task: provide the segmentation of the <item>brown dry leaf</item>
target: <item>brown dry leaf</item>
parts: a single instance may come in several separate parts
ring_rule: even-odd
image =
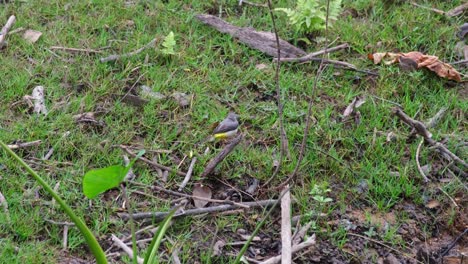
[[[207,199],[211,199],[212,195],[212,191],[211,190],[208,186],[200,184],[195,184],[192,195],[196,197],[206,198]],[[205,206],[209,203],[209,201],[193,198],[195,207],[199,208],[203,208]]]
[[[34,30],[29,29],[25,31],[22,37],[30,43],[34,43],[39,39],[42,34],[42,32]]]
[[[431,209],[433,209],[440,206],[440,203],[436,200],[431,200],[427,203],[426,203],[425,207]]]
[[[400,62],[400,58],[404,57],[405,63],[409,62],[409,60],[413,60],[417,64],[417,68],[422,68],[424,67],[434,72],[439,76],[450,80],[461,81],[461,76],[459,72],[450,65],[439,60],[437,56],[427,55],[423,54],[419,52],[397,53],[391,53],[379,53],[369,54],[368,58],[374,61],[374,64],[378,64],[383,61],[387,65],[395,63]]]
[[[178,92],[176,92],[172,94],[172,96],[179,105],[179,106],[183,108],[187,107],[190,103],[191,99],[191,96],[184,93]]]
[[[343,117],[346,117],[350,115],[355,112],[355,109],[359,107],[363,104],[365,103],[365,97],[360,96],[356,96],[352,101],[347,107],[343,113]]]

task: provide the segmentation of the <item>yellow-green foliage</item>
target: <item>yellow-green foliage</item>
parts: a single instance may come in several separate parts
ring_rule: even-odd
[[[295,9],[285,8],[277,8],[274,10],[285,12],[289,18],[291,24],[295,26],[297,31],[306,33],[311,31],[324,29],[327,16],[327,0],[298,0]],[[341,0],[330,0],[329,6],[329,24],[331,24],[330,22],[336,20],[341,10]]]

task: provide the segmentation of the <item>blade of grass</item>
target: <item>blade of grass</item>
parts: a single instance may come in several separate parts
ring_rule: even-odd
[[[144,261],[144,264],[148,264],[159,263],[159,262],[156,255],[158,251],[159,246],[165,233],[170,225],[172,217],[173,217],[175,213],[179,208],[179,206],[177,206],[177,207],[171,210],[171,211],[161,223],[148,249],[148,251]]]

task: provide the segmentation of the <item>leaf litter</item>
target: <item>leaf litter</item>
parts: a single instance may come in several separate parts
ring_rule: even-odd
[[[437,56],[430,55],[426,55],[420,52],[396,53],[388,52],[379,53],[369,54],[368,58],[374,62],[374,64],[380,64],[382,61],[385,65],[389,65],[397,63],[409,65],[408,64],[414,63],[417,69],[422,68],[426,68],[435,73],[440,77],[461,82],[461,76],[459,72],[449,64],[443,62],[439,60]]]

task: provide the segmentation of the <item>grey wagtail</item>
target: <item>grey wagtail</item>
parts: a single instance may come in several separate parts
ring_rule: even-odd
[[[219,124],[213,131],[213,136],[212,136],[210,141],[212,141],[216,139],[224,139],[232,137],[236,135],[238,131],[239,124],[238,119],[238,115],[232,112],[230,112],[226,118],[221,122]]]

